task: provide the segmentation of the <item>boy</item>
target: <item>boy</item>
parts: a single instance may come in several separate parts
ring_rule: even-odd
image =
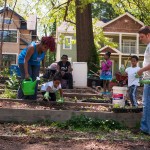
[[[52,101],[56,101],[56,94],[54,94],[58,91],[59,91],[61,99],[63,100],[63,94],[60,81],[61,81],[60,77],[56,76],[53,78],[53,81],[48,82],[42,85],[41,88],[42,96],[43,94],[44,98],[43,100],[45,101],[49,101],[47,100]]]
[[[138,59],[138,57],[134,55],[135,56],[131,56],[131,67],[128,67],[125,71],[128,75],[128,79],[129,95],[132,106],[138,107],[137,99],[136,98],[137,88],[139,85],[139,78],[137,78],[135,77],[136,73],[136,72],[140,70],[140,67],[137,67]]]
[[[143,68],[140,69],[137,73],[137,75],[141,76],[143,73],[143,79],[150,80],[150,28],[149,26],[146,26],[142,27],[139,31],[139,37],[142,42],[143,43],[147,45],[144,55]],[[144,84],[143,97],[143,114],[141,122],[141,126],[140,128],[142,132],[147,134],[150,135],[150,84]]]

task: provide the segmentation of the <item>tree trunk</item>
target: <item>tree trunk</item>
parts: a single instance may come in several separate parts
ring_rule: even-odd
[[[89,62],[92,54],[92,50],[94,47],[94,45],[93,30],[92,23],[91,8],[91,4],[86,5],[83,11],[78,7],[80,4],[80,0],[76,0],[76,32],[77,48],[77,61],[80,62]]]

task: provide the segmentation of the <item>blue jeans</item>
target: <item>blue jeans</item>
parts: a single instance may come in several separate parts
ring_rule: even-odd
[[[141,128],[140,128],[142,131],[147,133],[150,134],[150,84],[146,84],[144,85],[143,98],[143,115],[141,121]]]
[[[137,87],[136,85],[133,85],[129,87],[129,95],[132,106],[138,106],[137,99],[136,100]]]
[[[35,78],[39,76],[40,66],[30,65],[28,65],[28,72],[33,81],[37,79]],[[20,99],[29,99],[36,100],[37,98],[38,83],[38,81],[35,89],[35,94],[31,96],[24,96],[21,86],[20,86],[18,90],[18,95],[16,96]],[[26,78],[25,77],[24,64],[19,64],[19,66],[21,73],[21,78],[22,80]]]

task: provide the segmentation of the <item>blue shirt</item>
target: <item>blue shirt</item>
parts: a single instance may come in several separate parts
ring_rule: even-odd
[[[40,54],[38,54],[36,47],[36,43],[34,42],[32,42],[31,45],[34,46],[34,52],[30,58],[28,62],[28,64],[33,65],[40,65],[40,62],[44,59],[45,55],[45,52],[44,52]],[[28,49],[28,47],[24,48],[26,49],[23,49],[21,53],[19,54],[18,59],[18,63],[20,64],[24,64],[24,60],[26,56]]]

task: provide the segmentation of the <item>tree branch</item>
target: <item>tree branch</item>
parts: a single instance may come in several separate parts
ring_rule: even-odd
[[[54,6],[46,12],[43,16],[42,18],[46,16],[52,9],[57,9],[66,4],[68,3],[66,2],[63,3],[56,7],[53,2],[52,6]],[[53,15],[55,13],[54,11]],[[55,2],[55,4],[56,4],[56,3]],[[56,12],[57,12],[57,11],[56,10]]]
[[[17,2],[17,0],[16,0],[13,8],[9,22],[8,29],[9,30],[10,23],[14,12],[14,10],[16,6]]]
[[[70,2],[73,0],[68,0],[67,3],[64,16],[64,21],[69,22],[73,24],[77,24],[72,21],[67,19],[68,13],[68,8],[70,4]]]

